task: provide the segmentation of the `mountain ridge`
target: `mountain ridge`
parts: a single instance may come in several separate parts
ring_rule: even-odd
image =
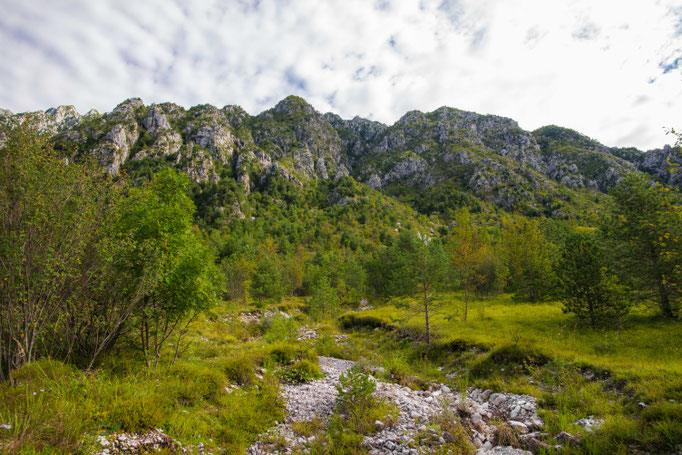
[[[124,168],[160,162],[186,173],[195,182],[215,182],[226,177],[234,178],[248,193],[274,173],[299,186],[311,180],[348,176],[393,196],[425,201],[435,192],[443,193],[445,199],[472,198],[509,210],[565,217],[561,207],[576,197],[571,192],[608,192],[628,172],[643,172],[670,185],[682,186],[682,177],[668,172],[668,160],[680,161],[676,148],[666,147],[645,152],[632,148],[608,147],[574,130],[550,125],[531,131],[524,130],[511,118],[480,114],[443,106],[431,112],[409,111],[391,125],[357,117],[347,120],[333,113],[322,114],[302,98],[291,95],[254,117],[238,106],[228,105],[221,108],[205,104],[186,109],[174,103],[145,104],[138,97],[125,100],[110,112],[101,114],[93,110],[81,116],[73,106],[61,106],[41,112],[14,114],[6,110],[0,111],[0,124],[10,128],[31,118],[37,129],[53,138],[56,149],[73,156],[94,156],[110,174],[117,174]],[[426,202],[419,210],[426,212],[433,208]]]

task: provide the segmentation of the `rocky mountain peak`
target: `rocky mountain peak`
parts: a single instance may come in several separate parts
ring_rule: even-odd
[[[523,130],[514,119],[465,111],[443,106],[431,112],[409,111],[391,126],[357,116],[348,121],[333,113],[321,114],[301,97],[290,95],[259,115],[252,116],[239,106],[229,105],[220,108],[206,104],[187,109],[172,103],[145,105],[140,98],[130,98],[102,116],[93,110],[81,118],[73,106],[62,106],[42,112],[14,115],[8,110],[0,110],[0,125],[11,128],[30,118],[40,131],[54,135],[59,146],[67,150],[76,144],[79,153],[95,156],[109,173],[116,174],[125,166],[145,168],[144,160],[157,160],[153,166],[165,163],[185,172],[198,182],[215,181],[229,174],[249,192],[252,185],[276,174],[300,186],[310,179],[324,179],[347,175],[387,193],[411,191],[426,198],[438,191],[488,202],[506,209],[525,210],[529,213],[558,214],[567,190],[609,191],[627,173],[639,170],[669,184],[682,185],[680,173],[670,175],[668,161],[680,163],[682,156],[677,148],[665,148],[644,153],[636,149],[616,149],[607,147],[573,130],[550,125],[531,132]]]
[[[306,114],[312,116],[319,116],[320,114],[304,99],[298,96],[291,95],[278,102],[272,110],[274,113],[290,115],[299,114]]]
[[[252,117],[241,107],[237,105],[227,105],[222,108],[225,117],[232,127],[236,129],[240,128],[244,122]]]
[[[572,129],[561,127],[554,125],[548,125],[537,129],[531,133],[537,138],[540,139],[542,138],[571,144],[577,146],[593,149],[603,149],[605,147],[597,141]]]
[[[63,105],[56,108],[51,108],[46,110],[46,114],[54,119],[54,122],[61,125],[65,127],[69,127],[80,121],[81,115],[77,111],[74,106],[70,105],[67,106]]]
[[[106,114],[111,120],[124,121],[130,121],[135,119],[137,114],[145,107],[144,104],[140,98],[130,98],[121,103],[114,108],[110,113]]]

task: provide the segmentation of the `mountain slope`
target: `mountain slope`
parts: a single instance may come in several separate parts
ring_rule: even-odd
[[[291,95],[260,115],[252,116],[237,106],[216,107],[202,104],[189,109],[170,103],[147,106],[138,98],[126,100],[109,113],[102,114],[92,111],[82,116],[70,105],[35,113],[14,115],[7,111],[0,111],[0,124],[10,127],[31,119],[38,129],[54,138],[55,147],[71,159],[92,155],[111,175],[125,171],[140,179],[163,167],[175,167],[201,184],[216,183],[227,178],[234,180],[246,195],[268,181],[269,176],[278,175],[296,186],[302,187],[315,180],[336,179],[348,175],[372,187],[410,203],[423,213],[444,212],[459,205],[491,204],[502,209],[564,217],[583,202],[599,198],[599,193],[612,189],[626,173],[642,171],[673,185],[681,185],[680,176],[667,173],[668,159],[679,160],[677,149],[668,148],[646,152],[633,149],[608,148],[577,132],[554,126],[547,126],[532,132],[525,131],[512,119],[442,107],[430,113],[410,111],[391,126],[357,117],[347,121],[332,113],[322,115],[301,98]]]

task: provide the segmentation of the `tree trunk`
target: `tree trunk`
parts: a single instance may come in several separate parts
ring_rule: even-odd
[[[661,311],[664,317],[671,319],[674,317],[671,305],[670,306],[669,296],[665,285],[662,279],[659,279],[659,293],[660,299]]]
[[[465,308],[463,320],[465,322],[467,321],[468,307],[468,283],[467,285],[468,280],[466,278],[464,283],[465,297]]]
[[[674,317],[671,305],[669,299],[668,291],[665,285],[664,278],[663,274],[659,268],[659,259],[658,254],[654,251],[651,252],[651,257],[654,268],[656,271],[656,275],[658,287],[659,301],[662,314],[664,317],[672,319]]]
[[[423,289],[424,293],[424,301],[425,317],[426,339],[427,346],[431,345],[430,344],[431,339],[430,334],[429,311],[427,291],[427,287],[425,285]]]

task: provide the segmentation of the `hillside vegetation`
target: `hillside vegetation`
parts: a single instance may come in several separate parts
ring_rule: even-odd
[[[318,113],[301,98],[289,97],[261,115],[251,116],[236,106],[183,108],[169,103],[148,106],[133,98],[109,113],[80,115],[70,108],[3,117],[0,138],[0,451],[10,453],[130,453],[155,447],[167,452],[360,454],[365,453],[560,453],[676,453],[682,443],[681,317],[682,304],[682,198],[678,190],[677,148],[648,152],[607,148],[573,131],[552,126],[526,133],[513,120],[444,108],[425,114],[413,111],[391,126],[357,118],[349,121]],[[667,173],[652,172],[653,158],[664,160]]]

